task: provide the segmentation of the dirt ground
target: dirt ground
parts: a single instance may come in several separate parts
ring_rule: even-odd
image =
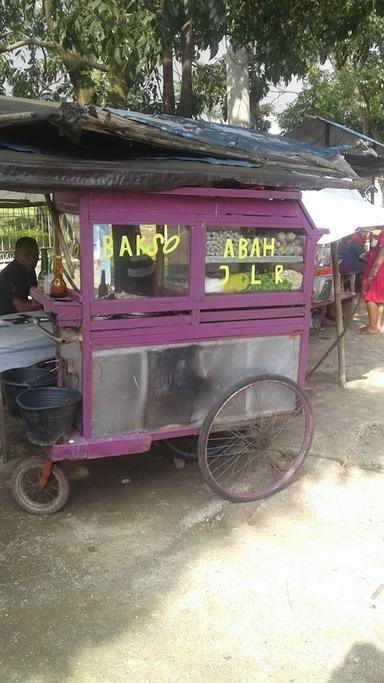
[[[179,471],[163,448],[156,448],[149,454],[88,463],[89,477],[72,481],[72,496],[63,511],[49,518],[31,517],[17,508],[10,494],[9,479],[15,461],[0,466],[0,637],[1,683],[172,682],[177,681],[303,683],[384,683],[384,549],[383,542],[384,438],[384,336],[362,337],[358,332],[359,319],[347,336],[348,388],[342,391],[336,384],[336,351],[309,382],[307,390],[315,412],[315,435],[311,453],[296,481],[284,491],[258,503],[235,505],[221,500],[206,487],[194,463]],[[334,337],[334,328],[312,333],[309,367]],[[12,455],[21,456],[26,444],[15,422],[9,424]]]

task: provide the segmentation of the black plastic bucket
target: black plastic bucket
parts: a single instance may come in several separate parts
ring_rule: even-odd
[[[6,370],[1,373],[1,382],[3,391],[3,395],[10,414],[14,417],[20,417],[20,414],[16,399],[19,394],[29,388],[40,386],[55,386],[57,382],[57,375],[55,370],[44,368],[34,367],[22,367]]]
[[[31,443],[40,446],[51,446],[57,443],[67,441],[71,433],[75,423],[77,407],[83,396],[76,390],[68,388],[46,387],[37,387],[25,391],[18,395],[16,400],[25,424],[28,438]]]

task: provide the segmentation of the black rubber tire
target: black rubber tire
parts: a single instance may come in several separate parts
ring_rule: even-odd
[[[202,425],[199,436],[198,447],[198,454],[199,466],[205,481],[213,491],[223,498],[235,503],[244,502],[250,502],[264,498],[274,494],[283,489],[291,481],[307,455],[311,446],[313,434],[313,414],[311,406],[303,390],[292,380],[283,376],[270,374],[262,374],[264,375],[253,376],[239,382],[232,386],[214,405],[206,417]],[[302,453],[297,457],[289,480],[284,482],[283,484],[275,485],[271,491],[265,494],[260,495],[254,493],[247,496],[240,496],[236,494],[228,492],[224,492],[217,484],[211,475],[208,465],[206,455],[206,446],[210,431],[211,426],[217,414],[221,408],[233,395],[243,388],[257,382],[267,380],[272,380],[287,385],[293,389],[301,399],[305,407],[309,426],[305,446]]]
[[[190,462],[196,462],[198,458],[198,437],[187,437],[195,440],[195,448],[190,450],[186,450],[183,446],[183,441],[184,437],[172,439],[164,439],[163,443],[164,442],[169,450],[171,451],[173,456],[184,460]]]
[[[12,493],[17,503],[22,509],[31,514],[40,515],[48,515],[53,514],[61,510],[68,500],[70,489],[69,481],[66,476],[58,465],[53,465],[50,476],[55,478],[58,485],[58,495],[54,500],[48,503],[40,504],[30,498],[27,494],[23,487],[23,478],[27,472],[36,469],[41,473],[44,466],[45,459],[42,457],[33,457],[21,461],[12,473],[11,484]]]
[[[198,458],[198,436],[193,436],[189,437],[180,437],[173,439],[166,439],[163,441],[171,452],[174,458],[184,459],[187,462],[197,462]],[[183,445],[185,438],[193,439],[194,447],[187,450]]]

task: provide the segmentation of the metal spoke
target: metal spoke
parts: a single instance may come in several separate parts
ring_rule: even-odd
[[[242,500],[249,500],[266,495],[273,490],[277,490],[297,468],[309,447],[313,424],[308,422],[309,413],[302,392],[292,383],[283,379],[262,378],[236,390],[230,397],[225,400],[212,419],[206,439],[205,462],[208,483],[213,482],[223,494],[230,493],[231,499]],[[239,415],[240,395],[246,392],[243,402],[245,409],[244,421]],[[231,422],[231,407],[237,418]],[[221,415],[224,409],[227,416],[223,423]]]

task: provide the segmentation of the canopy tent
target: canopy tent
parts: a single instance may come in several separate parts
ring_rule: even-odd
[[[317,227],[321,229],[327,229],[327,233],[320,238],[319,244],[325,244],[333,242],[353,233],[357,228],[384,228],[384,208],[373,205],[363,198],[357,190],[332,189],[328,188],[317,191],[303,191],[302,200],[306,209]]]
[[[302,196],[302,203],[318,229],[327,230],[320,239],[319,244],[331,244],[336,314],[336,339],[311,370],[310,375],[317,369],[337,344],[338,350],[338,364],[339,384],[344,387],[346,383],[346,369],[344,336],[349,324],[352,320],[360,302],[359,296],[348,321],[344,325],[338,258],[338,241],[344,237],[353,233],[357,228],[384,228],[384,208],[372,205],[360,195],[358,191],[346,191],[342,189],[332,189],[328,188],[317,191],[303,191]]]
[[[17,208],[39,206],[43,206],[46,204],[44,195],[19,192],[6,191],[0,190],[0,208]]]

